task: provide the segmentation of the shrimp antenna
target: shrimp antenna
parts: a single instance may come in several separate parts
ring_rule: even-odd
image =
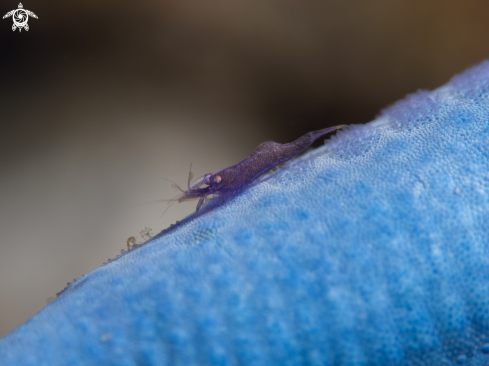
[[[161,216],[162,217],[168,210],[173,204],[174,203],[178,201],[177,199],[174,199],[170,202],[169,202],[168,206],[164,211]]]
[[[168,206],[164,211],[161,216],[163,216],[173,204],[174,203],[178,201],[183,197],[185,196],[180,194],[179,194],[168,200],[165,200],[169,202],[167,204]]]
[[[189,171],[188,180],[188,188],[190,188],[191,181],[194,175],[194,174],[191,170],[192,166],[192,162],[191,162]]]
[[[138,207],[153,204],[161,202],[168,202],[168,204],[176,200],[178,200],[177,197],[180,198],[181,196],[181,194],[179,194],[174,197],[170,199],[162,199],[145,202],[143,203],[130,206],[131,207]]]
[[[172,181],[168,179],[164,178],[166,180],[172,183],[172,188],[173,188],[177,189],[183,193],[185,193],[185,192],[179,185]]]

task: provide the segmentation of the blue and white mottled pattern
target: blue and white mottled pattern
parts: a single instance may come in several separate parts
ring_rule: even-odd
[[[75,281],[60,297],[22,326],[0,340],[0,365],[395,365],[489,365],[489,61],[454,78],[449,84],[432,92],[418,92],[384,111],[376,121],[339,132],[323,147],[293,161],[225,203],[216,201],[141,247]]]

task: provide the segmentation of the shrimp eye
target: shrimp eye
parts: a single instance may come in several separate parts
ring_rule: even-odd
[[[214,177],[214,182],[216,183],[220,183],[222,180],[221,176],[219,175],[218,175]]]

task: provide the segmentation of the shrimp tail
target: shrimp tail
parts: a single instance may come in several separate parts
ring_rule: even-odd
[[[294,155],[304,151],[306,149],[316,140],[320,137],[334,131],[348,126],[346,125],[340,125],[323,129],[307,133],[298,139],[293,142],[288,144],[284,144],[284,146],[289,146],[293,145],[295,147],[295,151]]]

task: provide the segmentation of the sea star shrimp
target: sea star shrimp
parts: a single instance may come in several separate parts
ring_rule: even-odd
[[[347,126],[348,125],[341,125],[310,132],[290,143],[282,144],[271,141],[266,141],[261,144],[244,160],[234,165],[214,173],[208,173],[201,177],[191,184],[193,174],[190,170],[188,180],[188,190],[184,190],[174,183],[173,186],[183,193],[169,201],[170,205],[177,201],[182,202],[191,199],[200,198],[196,208],[197,212],[206,201],[209,195],[219,194],[221,196],[238,192],[258,178],[276,166],[305,151],[315,140],[324,135]]]

